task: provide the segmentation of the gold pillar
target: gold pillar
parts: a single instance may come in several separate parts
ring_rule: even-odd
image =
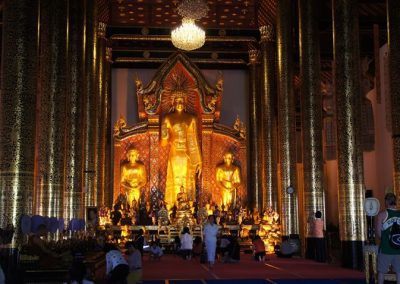
[[[262,139],[261,148],[260,150],[262,154],[262,177],[263,201],[262,199],[263,210],[267,207],[272,209],[278,212],[277,170],[277,160],[276,113],[275,109],[276,97],[276,75],[275,71],[276,49],[274,38],[273,29],[271,25],[260,27],[261,40],[260,45],[262,74],[261,91]]]
[[[292,37],[292,27],[291,0],[279,0],[277,10],[277,37],[278,91],[278,120],[279,124],[278,131],[279,143],[280,175],[281,190],[280,195],[282,226],[282,232],[283,236],[287,236],[291,234],[296,234],[299,232],[298,219],[298,201],[296,159],[296,143],[295,120],[295,102],[293,88],[293,71],[292,48],[293,44]],[[288,188],[290,187],[295,189],[293,193],[289,193]]]
[[[83,213],[82,170],[83,138],[83,129],[81,125],[81,116],[83,108],[83,98],[85,95],[85,64],[84,25],[85,14],[84,16],[84,3],[80,0],[69,0],[69,31],[68,54],[69,61],[67,81],[67,108],[66,125],[69,125],[66,129],[65,168],[64,214],[64,218],[67,220],[74,218],[83,218]]]
[[[325,212],[324,191],[324,185],[322,135],[322,125],[323,121],[322,112],[322,95],[320,89],[320,83],[321,79],[320,72],[320,57],[318,27],[318,23],[316,5],[319,0],[309,0],[305,1],[299,0],[299,31],[300,65],[301,92],[303,107],[302,106],[303,142],[304,192],[303,194],[304,206],[303,223],[306,225],[308,216],[313,216],[316,211]],[[324,213],[322,218],[327,219]]]
[[[97,62],[98,58],[97,53],[97,28],[98,24],[97,17],[97,1],[93,0],[86,0],[85,15],[85,35],[86,45],[85,49],[86,53],[85,64],[86,72],[85,77],[86,91],[84,99],[83,121],[84,131],[83,177],[84,203],[85,207],[90,206],[97,206],[98,202],[97,197],[96,173],[97,141],[97,128],[96,124],[97,120],[97,102],[98,92],[96,80],[97,78]]]
[[[389,66],[389,88],[391,96],[391,107],[392,129],[393,154],[394,168],[394,193],[400,198],[400,80],[400,41],[400,33],[399,29],[400,19],[399,11],[400,7],[400,1],[392,0],[387,0],[387,19]]]
[[[105,80],[105,90],[106,94],[105,101],[105,107],[104,105],[105,113],[106,133],[105,140],[106,138],[105,147],[105,174],[104,181],[105,187],[104,202],[107,207],[111,207],[113,199],[112,192],[112,163],[111,157],[112,141],[111,136],[113,132],[111,122],[111,104],[112,100],[111,95],[111,75],[112,55],[112,51],[111,47],[107,47],[106,50]]]
[[[359,42],[357,0],[333,0],[332,5],[333,14],[334,66],[337,128],[338,166],[338,190],[340,238],[342,243],[343,266],[353,268],[363,268],[362,246],[366,236],[365,225],[365,214],[363,208],[364,195],[363,182],[362,154],[360,146],[360,120],[359,122],[361,104],[360,85]]]
[[[39,25],[38,14],[38,1],[32,0],[5,0],[3,8],[2,32],[3,36],[2,47],[2,74],[0,98],[1,109],[0,116],[0,228],[10,223],[19,229],[21,214],[32,214],[32,206],[34,186],[35,134],[35,129],[38,59],[38,29]],[[16,229],[14,240],[22,241],[20,230]]]
[[[262,175],[260,150],[261,136],[260,128],[261,124],[260,115],[260,100],[257,88],[257,66],[258,50],[252,49],[249,52],[249,71],[250,89],[249,110],[250,126],[249,133],[250,143],[249,141],[250,149],[250,163],[249,190],[251,191],[248,196],[252,196],[250,203],[252,208],[262,209],[262,184],[261,173]]]
[[[107,128],[106,115],[106,100],[107,96],[106,76],[106,68],[107,63],[106,58],[106,24],[102,22],[98,22],[97,37],[98,41],[97,48],[97,56],[98,60],[97,79],[97,108],[96,124],[97,130],[97,140],[96,177],[98,205],[105,205],[105,185],[104,181],[105,175],[105,154],[106,132]]]
[[[36,135],[37,139],[37,174],[38,174],[36,186],[36,213],[42,215],[52,217],[63,217],[64,156],[65,144],[66,87],[67,53],[67,25],[68,13],[64,12],[68,9],[68,0],[62,0],[57,1],[47,0],[41,0],[40,6],[40,83],[38,103],[39,112],[37,119],[37,131]]]

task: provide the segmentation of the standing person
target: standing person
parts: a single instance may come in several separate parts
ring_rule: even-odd
[[[321,217],[322,217],[322,213],[318,210],[315,214],[315,218],[313,221],[312,227],[313,233],[313,237],[315,241],[314,246],[315,244],[315,260],[319,262],[325,262],[326,260],[325,246],[324,231],[324,223]]]
[[[385,197],[385,204],[386,210],[381,211],[377,216],[375,228],[376,236],[380,243],[378,258],[378,284],[384,284],[384,275],[389,269],[390,264],[392,265],[393,269],[396,274],[397,284],[400,284],[400,249],[397,249],[391,246],[390,241],[390,233],[393,225],[396,223],[400,226],[400,210],[396,210],[396,196],[392,193],[388,193]]]
[[[136,248],[140,251],[141,256],[143,257],[143,253],[144,239],[143,233],[144,233],[143,229],[140,229],[138,232],[138,234],[134,240],[134,244]]]
[[[212,268],[214,264],[215,260],[216,247],[217,239],[218,227],[215,222],[215,218],[213,214],[208,217],[208,221],[204,227],[204,233],[203,231],[207,254],[207,259],[209,263],[209,267]]]
[[[315,242],[313,225],[314,223],[315,213],[311,212],[310,213],[307,220],[307,229],[306,248],[306,258],[309,259],[315,259]]]
[[[142,260],[140,252],[135,246],[133,242],[127,242],[126,245],[128,260],[129,269],[130,271],[127,278],[127,283],[130,284],[135,284],[141,281],[142,279]]]
[[[106,254],[106,276],[108,280],[108,283],[113,284],[127,284],[127,277],[129,273],[129,267],[127,262],[120,251],[112,244],[106,244],[104,250]]]
[[[193,238],[190,234],[190,232],[188,227],[184,227],[181,238],[181,245],[180,249],[183,257],[185,259],[191,259],[192,252],[193,246]]]

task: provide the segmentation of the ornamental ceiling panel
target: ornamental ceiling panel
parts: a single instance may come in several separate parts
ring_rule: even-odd
[[[177,12],[177,7],[181,1],[175,0],[112,0],[111,11],[111,24],[121,26],[143,26],[154,27],[171,28],[179,24],[181,19]],[[209,9],[208,15],[197,22],[205,28],[257,28],[256,5],[257,0],[209,0],[207,2]]]

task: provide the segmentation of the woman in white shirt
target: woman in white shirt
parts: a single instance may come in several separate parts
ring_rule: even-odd
[[[180,248],[182,255],[184,259],[191,259],[191,257],[193,246],[193,238],[190,234],[190,232],[188,227],[184,227],[181,238],[181,248]]]
[[[127,277],[129,273],[129,266],[127,262],[122,254],[114,245],[110,244],[106,244],[104,250],[106,253],[106,275],[108,279],[108,283],[118,284],[126,283]]]
[[[212,268],[214,264],[215,260],[216,247],[218,230],[219,229],[215,222],[215,218],[213,214],[208,217],[208,221],[204,227],[203,233],[206,247],[207,254],[207,258],[209,263],[209,267]]]

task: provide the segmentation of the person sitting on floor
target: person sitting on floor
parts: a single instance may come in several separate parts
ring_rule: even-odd
[[[219,241],[218,252],[222,259],[224,259],[225,253],[229,251],[229,246],[231,243],[230,239],[228,235],[223,235]]]
[[[264,261],[265,259],[265,245],[263,241],[261,240],[260,236],[256,235],[253,241],[254,257],[256,261]]]
[[[174,238],[173,247],[173,252],[177,254],[179,254],[181,249],[181,240],[179,236],[175,236]]]
[[[280,247],[280,249],[281,250],[277,251],[277,256],[280,257],[287,258],[291,258],[293,255],[295,251],[295,249],[290,241],[289,237],[288,236],[284,236],[283,239],[283,241]]]
[[[201,237],[197,236],[194,240],[193,242],[192,255],[194,257],[200,256],[202,254],[203,248],[203,243]]]
[[[240,260],[240,245],[237,239],[238,238],[234,236],[230,236],[229,239],[230,242],[228,246],[227,245],[227,250],[225,253],[223,261],[225,263],[238,263]]]
[[[134,284],[139,283],[142,279],[142,258],[140,252],[135,246],[136,245],[132,242],[127,242],[126,245],[128,259],[127,259],[130,271],[127,278],[127,284]]]
[[[150,258],[156,260],[160,260],[163,254],[163,252],[160,246],[154,241],[151,246],[150,249]]]
[[[191,259],[192,252],[193,246],[193,238],[190,234],[189,228],[188,227],[184,227],[181,238],[181,244],[180,251],[184,259]]]

